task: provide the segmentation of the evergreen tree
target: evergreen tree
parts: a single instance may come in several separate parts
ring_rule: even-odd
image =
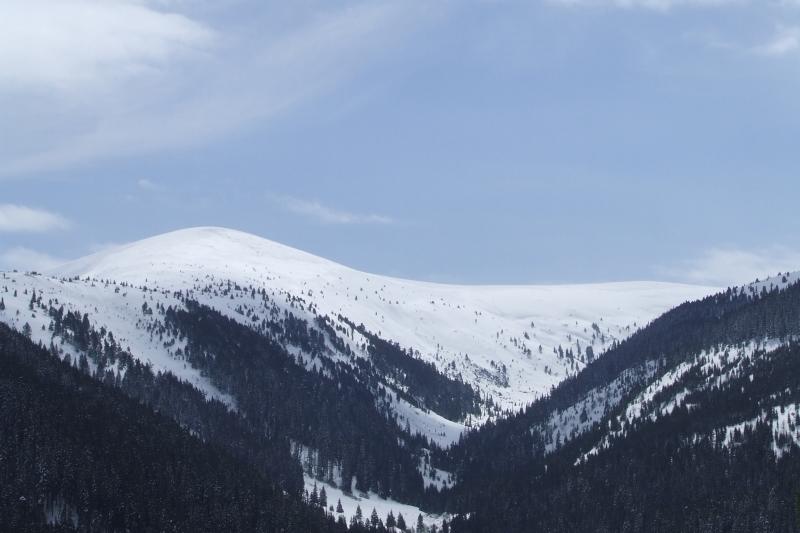
[[[327,508],[327,495],[324,486],[320,488],[319,497],[319,505],[324,508]]]
[[[386,519],[386,523],[385,523],[387,528],[392,528],[396,526],[396,521],[394,516],[391,510],[390,510],[388,514]]]
[[[416,529],[416,533],[425,533],[426,531],[422,515],[420,514],[419,513],[418,517]]]
[[[336,512],[341,514],[342,513],[344,512],[340,499],[337,500]]]
[[[0,300],[0,311],[4,311],[6,307],[5,306],[4,300],[1,297]]]
[[[377,512],[375,508],[374,507],[371,514],[370,523],[373,528],[378,528],[380,523],[380,519]]]
[[[400,530],[405,531],[407,527],[406,523],[402,514],[403,513],[399,513],[397,519],[397,526]]]

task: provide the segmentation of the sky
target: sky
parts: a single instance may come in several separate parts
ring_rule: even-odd
[[[800,0],[623,0],[437,1],[105,0],[0,0],[0,269],[41,269],[109,247],[183,227],[214,225],[250,232],[366,271],[408,278],[460,283],[565,283],[629,280],[665,280],[725,286],[800,267],[800,97]]]

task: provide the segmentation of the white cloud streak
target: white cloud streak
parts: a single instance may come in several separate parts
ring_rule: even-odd
[[[32,208],[25,206],[10,204],[0,204],[0,232],[11,233],[41,233],[56,230],[66,229],[70,226],[70,222],[59,214],[53,213],[45,210]]]
[[[661,273],[675,279],[679,279],[687,282],[719,286],[731,286],[750,282],[758,278],[762,279],[769,276],[773,276],[780,272],[800,270],[800,251],[781,246],[773,246],[755,250],[748,250],[733,248],[715,248],[708,250],[698,257],[675,267],[660,269]]]
[[[288,196],[272,196],[271,198],[287,211],[299,215],[314,219],[325,224],[340,225],[389,225],[395,222],[391,217],[375,214],[362,214],[339,210],[324,205],[317,201],[310,201]]]
[[[209,46],[215,34],[202,24],[179,14],[158,10],[148,2],[132,0],[6,0],[0,3],[0,88],[29,90],[78,91],[124,82],[133,77],[163,68],[178,57]]]
[[[50,171],[102,158],[127,156],[199,145],[272,118],[338,85],[415,25],[425,9],[417,3],[364,2],[317,12],[276,31],[238,31],[237,27],[213,29],[186,16],[160,11],[151,0],[35,0],[38,6],[65,4],[58,20],[76,18],[79,8],[106,4],[105,17],[91,17],[84,23],[103,27],[109,19],[116,22],[115,33],[95,28],[85,29],[90,41],[83,43],[78,30],[71,28],[41,51],[24,56],[33,74],[7,57],[4,61],[13,67],[5,85],[17,83],[39,84],[43,91],[27,91],[14,97],[14,105],[0,106],[0,137],[15,140],[0,149],[0,177],[15,177]],[[17,14],[15,22],[24,25],[17,33],[15,48],[25,48],[33,39],[29,33],[44,23]],[[76,57],[66,62],[76,72],[37,76],[61,56],[56,47],[64,46]],[[110,46],[118,51],[91,57],[89,50]],[[12,0],[18,11],[29,0]],[[79,43],[62,43],[69,35]],[[124,45],[113,45],[118,33]],[[41,59],[49,49],[54,59]],[[122,23],[132,12],[130,25]],[[63,87],[92,90],[56,90]],[[46,21],[54,17],[42,14]]]

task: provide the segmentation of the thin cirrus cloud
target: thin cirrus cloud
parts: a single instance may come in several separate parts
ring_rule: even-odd
[[[141,189],[147,191],[157,191],[161,189],[159,185],[153,181],[145,178],[137,180],[137,186]]]
[[[13,0],[0,4],[0,35],[14,25],[14,37],[0,37],[0,94],[7,93],[6,101],[14,104],[0,108],[0,137],[14,138],[14,142],[0,148],[0,177],[20,177],[110,157],[127,156],[204,144],[254,124],[260,124],[336,86],[409,31],[427,11],[417,2],[361,2],[333,8],[327,5],[274,31],[245,31],[232,21],[220,28],[187,15],[165,10],[193,4],[156,2],[152,0],[32,0],[37,9],[27,14],[28,0]],[[53,74],[40,74],[64,56],[66,66],[56,66]],[[27,52],[27,47],[39,33],[46,37]],[[15,124],[13,137],[3,130]],[[81,20],[60,28],[61,21]],[[89,16],[73,16],[84,9]],[[18,92],[19,87],[35,88]]]
[[[48,211],[15,204],[0,204],[0,232],[7,233],[41,233],[50,231],[67,229],[71,224],[67,219],[56,213]]]
[[[777,28],[775,34],[770,40],[765,43],[755,47],[754,51],[761,54],[774,57],[783,56],[796,51],[800,48],[800,27],[796,26],[790,27],[782,27]]]
[[[269,197],[288,212],[309,218],[325,224],[338,225],[387,225],[396,223],[392,217],[376,214],[367,214],[351,212],[332,208],[314,200],[306,200],[289,196],[273,196]]]
[[[757,279],[775,275],[780,272],[795,271],[800,270],[800,252],[784,246],[772,246],[763,248],[750,250],[730,247],[709,249],[697,257],[674,267],[659,269],[659,273],[671,278],[688,282],[722,287],[747,283]]]

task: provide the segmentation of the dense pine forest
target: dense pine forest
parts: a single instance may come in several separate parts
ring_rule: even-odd
[[[731,381],[712,393],[687,397],[685,404],[657,421],[646,421],[615,441],[607,450],[576,466],[575,457],[599,436],[599,431],[588,433],[546,459],[529,460],[516,476],[506,479],[474,499],[474,512],[469,520],[456,519],[452,531],[599,531],[786,532],[797,531],[800,519],[800,447],[785,440],[785,451],[776,452],[771,424],[776,415],[762,419],[734,434],[731,445],[723,445],[726,436],[718,429],[726,423],[756,418],[762,408],[775,406],[777,414],[783,404],[800,402],[800,347],[793,346],[759,359],[749,370],[752,374]]]
[[[429,443],[401,431],[388,408],[378,409],[369,387],[381,388],[380,381],[360,380],[345,367],[317,357],[309,369],[301,365],[279,344],[207,307],[188,300],[186,310],[166,310],[165,325],[189,340],[185,350],[188,362],[208,373],[214,383],[237,398],[239,408],[250,422],[266,428],[268,434],[286,436],[315,450],[315,455],[305,458],[313,473],[326,480],[355,480],[358,491],[372,489],[382,496],[390,496],[421,504],[424,494],[423,480],[417,468],[417,453]],[[303,322],[286,315],[282,327],[307,354],[319,353],[322,340]]]
[[[469,510],[469,516],[455,518],[452,531],[693,531],[697,532],[800,531],[800,447],[792,436],[797,434],[796,406],[800,399],[800,347],[794,341],[800,333],[800,284],[787,288],[756,293],[731,290],[672,310],[614,348],[580,374],[557,387],[552,394],[510,418],[491,423],[471,433],[441,459],[459,472],[459,484],[448,494],[450,509]],[[680,365],[697,362],[701,351],[700,364],[714,356],[722,362],[718,367],[697,364],[648,402],[653,405],[681,390],[680,400],[671,411],[627,423],[623,431],[619,425],[619,412],[627,405],[624,400],[585,432],[574,436],[555,451],[546,451],[541,424],[551,415],[581,400],[588,393],[623,375],[629,401],[654,380],[643,371],[648,361],[656,361],[656,377]],[[784,345],[774,350],[757,350],[749,357],[737,361],[735,350],[753,340],[776,340]],[[782,432],[776,429],[777,421],[788,414],[788,425]],[[587,454],[606,436],[607,440],[600,452]]]
[[[337,531],[337,525],[320,511],[307,506],[297,497],[285,494],[274,482],[225,450],[190,435],[176,423],[89,376],[0,323],[0,480],[0,531],[40,531]]]

